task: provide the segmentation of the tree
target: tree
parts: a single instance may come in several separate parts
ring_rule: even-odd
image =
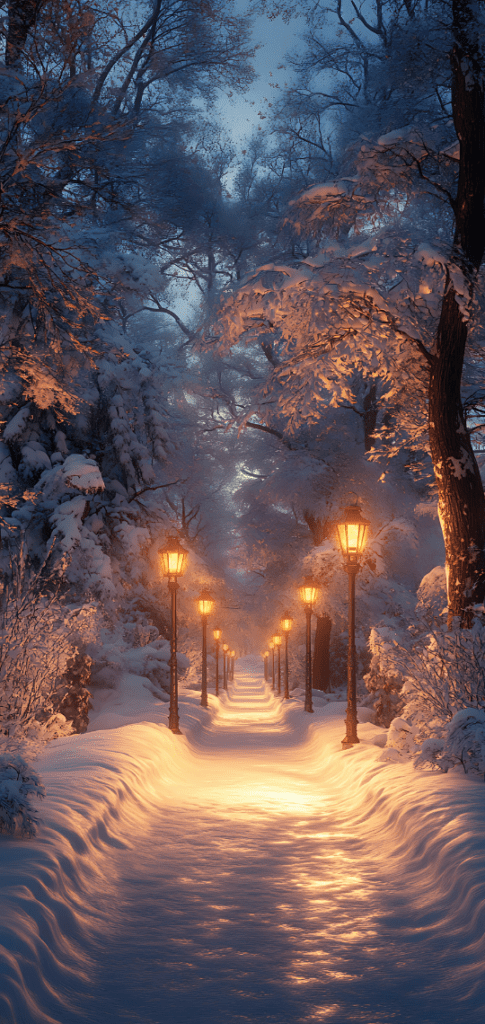
[[[467,623],[472,605],[483,600],[485,589],[483,565],[485,511],[482,485],[461,398],[461,383],[468,384],[469,367],[475,373],[480,350],[480,269],[483,253],[483,77],[484,59],[480,46],[482,15],[473,5],[456,0],[445,30],[440,21],[441,3],[428,10],[425,36],[420,7],[409,4],[404,27],[394,18],[386,30],[381,14],[398,10],[393,4],[376,5],[379,42],[368,55],[366,70],[368,87],[379,72],[382,95],[380,121],[387,117],[386,133],[351,146],[346,155],[341,178],[305,190],[290,206],[290,220],[296,230],[314,242],[311,256],[291,264],[272,263],[251,275],[235,295],[226,297],[221,323],[226,346],[262,336],[271,338],[276,363],[259,408],[263,422],[268,408],[276,406],[288,434],[302,423],[317,423],[326,405],[354,404],[359,387],[370,397],[374,389],[374,441],[391,454],[404,446],[413,452],[417,471],[427,447],[434,467],[449,579],[449,615]],[[408,75],[398,81],[391,66],[389,92],[392,102],[386,105],[383,52],[392,59],[398,52],[404,34],[405,59],[398,62]],[[423,96],[416,123],[401,125],[422,70]],[[429,73],[422,69],[431,51],[438,55],[434,94]],[[450,52],[451,74],[443,75],[443,54],[438,45]],[[459,161],[452,129],[453,123],[462,148]],[[477,405],[469,398],[467,415],[476,414]],[[468,338],[475,345],[464,363]]]

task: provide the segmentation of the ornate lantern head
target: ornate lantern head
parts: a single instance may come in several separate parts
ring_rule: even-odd
[[[347,564],[358,564],[366,544],[369,530],[369,522],[362,516],[361,509],[356,505],[352,505],[345,508],[341,517],[336,524],[337,535],[344,560]]]
[[[176,578],[184,574],[187,563],[188,553],[182,546],[177,537],[168,537],[164,548],[159,550],[159,554],[161,562],[163,574],[171,578]]]
[[[299,594],[302,601],[306,606],[311,607],[317,599],[320,589],[318,583],[311,577],[306,577],[299,589]]]
[[[203,590],[200,594],[197,600],[197,604],[199,613],[203,616],[208,616],[212,611],[215,603],[213,598],[209,591]]]
[[[289,612],[285,612],[283,616],[280,621],[280,626],[281,630],[285,633],[289,633],[292,627],[293,619]]]
[[[221,629],[217,627],[213,631],[213,636],[215,641],[219,641],[221,638]]]

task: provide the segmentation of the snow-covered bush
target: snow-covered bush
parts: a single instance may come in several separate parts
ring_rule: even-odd
[[[424,741],[420,752],[415,761],[416,766],[426,766],[437,767],[445,772],[457,765],[461,765],[465,773],[479,774],[485,776],[485,711],[481,708],[472,709],[464,708],[456,713],[451,720],[447,728],[443,739],[433,738]]]
[[[18,755],[11,757],[7,756],[0,756],[0,832],[12,834],[17,833],[24,836],[31,836],[35,834],[38,816],[32,802],[36,798],[42,798],[45,794],[44,788],[37,773]]]
[[[23,548],[11,559],[9,572],[0,589],[0,720],[2,731],[0,748],[10,751],[27,745],[31,754],[43,742],[58,735],[70,733],[73,727],[69,721],[70,691],[69,674],[82,646],[96,637],[95,608],[87,604],[77,608],[70,608],[62,602],[60,570],[52,570],[44,563],[36,573],[27,564]],[[79,702],[74,701],[76,716],[79,711]]]
[[[397,642],[396,637],[396,632],[388,627],[372,628],[369,639],[369,646],[371,653],[371,663],[369,672],[364,676],[365,685],[371,697],[376,724],[386,727],[399,715],[404,703],[401,691],[403,686],[404,678],[398,666],[396,655]]]
[[[458,629],[447,632],[437,630],[417,639],[410,650],[397,645],[392,655],[395,664],[399,664],[404,680],[401,691],[404,703],[401,717],[391,722],[387,747],[415,757],[416,766],[431,765],[446,771],[455,764],[461,764],[466,772],[485,772],[485,724],[485,626],[478,616],[470,630]]]

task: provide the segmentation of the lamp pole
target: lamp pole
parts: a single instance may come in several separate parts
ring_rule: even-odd
[[[203,590],[197,600],[198,609],[201,616],[202,628],[202,649],[201,694],[201,705],[206,708],[208,707],[207,686],[207,619],[212,610],[214,605],[214,601],[211,594],[207,590]]]
[[[367,540],[369,524],[363,517],[359,506],[353,505],[346,507],[340,519],[336,524],[337,534],[344,561],[344,568],[348,575],[349,585],[348,620],[348,649],[346,734],[342,742],[342,748],[346,749],[359,742],[357,731],[356,661],[355,632],[355,581],[360,568],[360,559]]]
[[[227,681],[227,653],[229,649],[229,644],[223,644],[223,688],[226,692],[228,688]]]
[[[274,646],[273,650],[277,652],[277,689],[278,695],[281,695],[281,665],[280,650],[282,641],[282,637],[278,634],[275,634],[272,639]]]
[[[264,677],[265,681],[268,681],[268,662],[269,652],[265,651],[263,655],[264,665]]]
[[[313,714],[312,693],[312,675],[311,652],[311,621],[313,605],[318,595],[320,589],[318,585],[311,577],[307,577],[299,589],[300,596],[305,606],[306,618],[306,668],[305,691],[305,701],[304,710]]]
[[[285,658],[284,681],[284,699],[290,699],[289,688],[289,675],[288,652],[288,641],[289,633],[293,624],[293,620],[289,612],[286,611],[280,622],[280,626],[285,638]]]
[[[177,599],[176,601],[178,587],[177,576],[168,579],[168,585],[171,596],[171,625],[170,648],[170,693],[169,716],[169,728],[173,733],[180,734],[179,722],[178,699],[178,681],[177,658]]]
[[[272,689],[274,692],[275,688],[275,673],[274,646],[274,642],[271,640],[269,644],[270,652],[271,650],[272,660]]]
[[[177,603],[178,577],[182,575],[186,566],[188,553],[181,545],[177,537],[168,537],[165,548],[159,551],[163,572],[168,578],[168,586],[171,597],[171,623],[170,646],[170,684],[169,729],[176,734],[180,734],[178,704],[177,640]]]
[[[215,693],[217,697],[219,693],[219,646],[221,634],[221,630],[219,628],[215,628],[213,632],[215,643]]]

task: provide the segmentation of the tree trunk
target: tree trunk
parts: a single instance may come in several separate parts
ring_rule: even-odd
[[[328,692],[330,689],[330,638],[332,622],[330,618],[327,614],[317,616],[314,646],[313,669],[313,688]]]
[[[448,578],[449,625],[456,617],[464,627],[471,622],[471,606],[485,599],[485,500],[478,466],[464,419],[461,397],[461,379],[468,332],[468,322],[449,273],[442,306],[435,351],[430,361],[429,406],[429,430],[430,446],[439,497],[439,514],[444,537]],[[483,72],[481,65],[477,25],[467,0],[453,0],[453,24],[456,43],[451,54],[452,74],[452,105],[454,121],[460,144],[460,170],[455,204],[454,266],[464,275],[471,300],[485,248],[484,198],[485,194],[485,126]]]

